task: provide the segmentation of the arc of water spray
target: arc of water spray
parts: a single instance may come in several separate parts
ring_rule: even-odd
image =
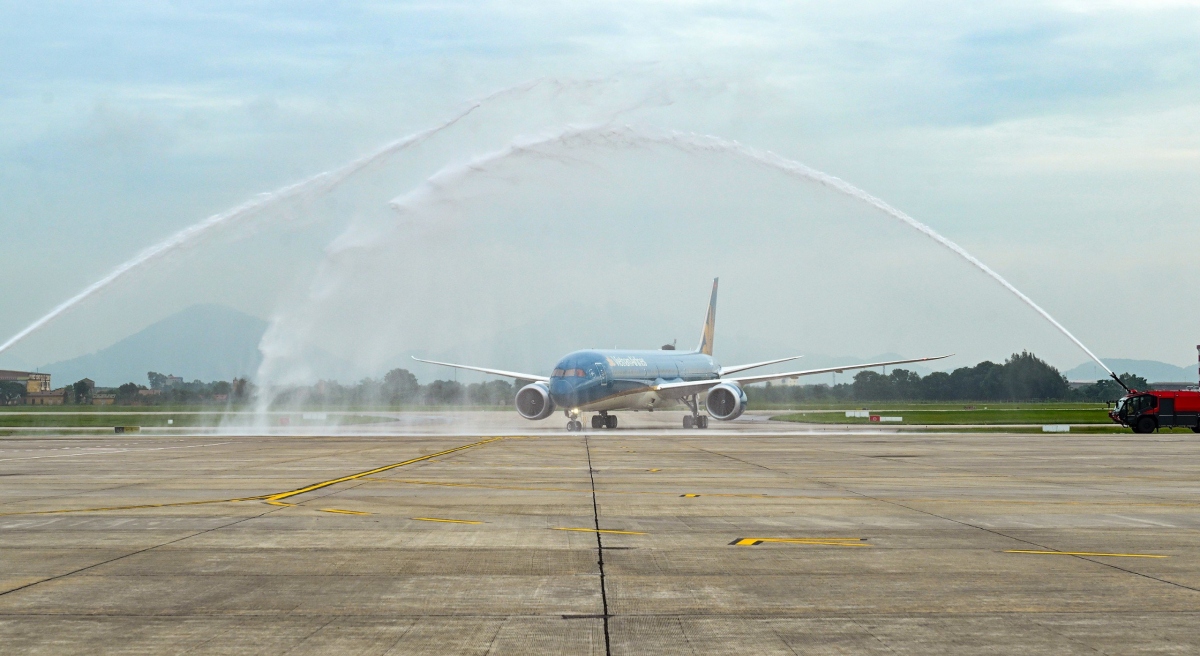
[[[228,210],[211,216],[176,233],[156,244],[147,248],[60,304],[0,345],[0,354],[61,316],[79,303],[101,291],[128,274],[185,246],[217,228],[234,224],[240,219],[247,217],[276,203],[314,191],[329,191],[353,175],[386,158],[424,141],[456,124],[488,102],[511,93],[528,91],[547,81],[557,82],[551,78],[540,78],[497,91],[474,101],[452,117],[437,125],[390,142],[372,152],[335,169],[319,173],[271,192],[258,195],[253,199]]]
[[[662,145],[686,152],[715,152],[732,155],[795,177],[815,182],[861,201],[910,226],[960,257],[990,277],[1035,311],[1064,335],[1119,382],[1114,372],[1084,344],[1043,308],[994,270],[960,246],[911,216],[863,190],[841,179],[787,158],[715,136],[676,132],[654,133],[627,126],[602,125],[570,128],[546,136],[515,140],[504,148],[475,158],[467,163],[444,168],[416,189],[391,201],[393,208],[403,211],[418,205],[426,198],[466,176],[486,171],[489,166],[504,160],[525,155],[536,155],[540,148],[557,145],[566,147]]]

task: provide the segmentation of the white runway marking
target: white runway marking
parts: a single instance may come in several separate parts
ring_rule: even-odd
[[[1178,528],[1172,524],[1136,518],[1116,514],[1112,514],[1111,516],[1133,522],[1147,524],[1155,526],[1171,528]]]
[[[230,442],[225,442],[221,443],[216,443],[185,446],[148,448],[142,449],[121,449],[105,451],[98,451],[86,453],[80,453],[12,458],[0,459],[0,462],[22,460],[53,458],[72,457],[91,455],[104,455],[137,451],[148,451],[197,448],[202,447],[230,444]]]

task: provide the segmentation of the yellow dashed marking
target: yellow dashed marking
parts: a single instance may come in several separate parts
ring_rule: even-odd
[[[657,472],[661,471],[661,469],[655,468],[656,469],[652,469],[646,470],[649,472]]]
[[[682,497],[689,498],[693,498],[701,496],[702,495],[697,494],[693,494],[689,493],[690,494],[684,494],[680,496]]]
[[[325,508],[321,508],[320,511],[325,512],[341,514],[356,515],[369,515],[373,513],[366,512],[356,511],[341,509]]]

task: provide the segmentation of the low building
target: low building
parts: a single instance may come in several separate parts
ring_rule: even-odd
[[[39,391],[26,393],[25,400],[26,405],[63,405],[66,401],[68,394],[67,388],[61,388],[56,390]]]
[[[1197,383],[1189,381],[1184,382],[1156,382],[1150,383],[1150,389],[1155,390],[1173,391],[1194,390],[1198,389]]]
[[[92,405],[114,405],[116,398],[116,394],[108,393],[94,393],[92,396]]]
[[[0,370],[0,381],[7,381],[23,383],[26,387],[27,393],[42,392],[47,392],[51,391],[51,375],[47,373],[14,371],[8,370]]]

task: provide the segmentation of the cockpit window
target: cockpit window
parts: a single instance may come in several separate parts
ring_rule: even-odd
[[[574,368],[566,369],[561,369],[555,368],[552,373],[552,377],[586,377],[587,375],[583,369]]]
[[[1126,416],[1135,416],[1145,411],[1156,407],[1157,403],[1157,398],[1152,395],[1139,395],[1125,399],[1124,402],[1118,405],[1117,413]]]

